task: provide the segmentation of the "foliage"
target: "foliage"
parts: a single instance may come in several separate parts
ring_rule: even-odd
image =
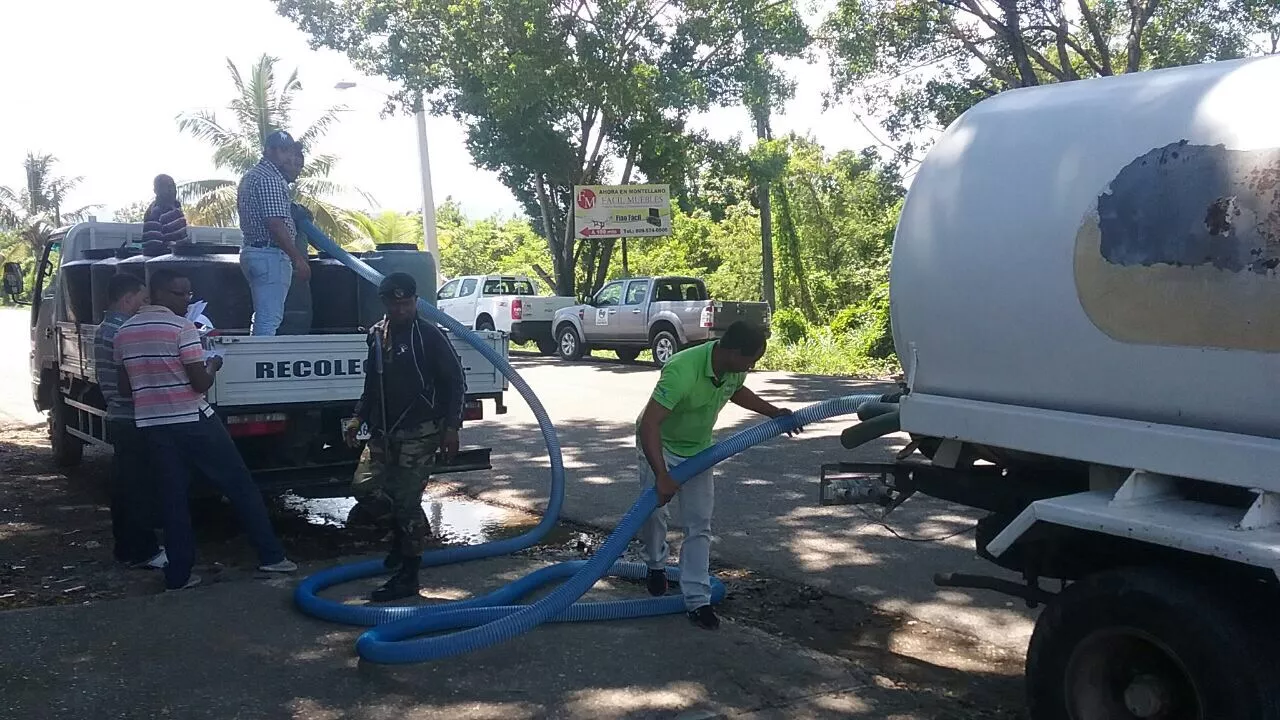
[[[864,376],[869,377],[882,377],[893,374],[898,369],[896,360],[875,358],[862,354],[856,343],[848,337],[834,332],[827,328],[817,328],[811,335],[793,344],[771,340],[764,356],[758,365],[759,369],[811,374]]]
[[[527,221],[497,217],[476,221],[466,221],[455,202],[447,201],[437,210],[438,239],[441,253],[440,263],[443,273],[449,277],[495,273],[510,273],[526,275],[532,278],[542,278],[535,267],[547,273],[552,265],[546,243]],[[546,285],[545,278],[536,283]],[[554,290],[554,285],[543,290]]]
[[[883,125],[896,140],[919,130],[943,128],[974,103],[1007,89],[1239,57],[1265,50],[1252,41],[1260,33],[1280,41],[1280,6],[1269,0],[1078,0],[1031,0],[1024,2],[965,0],[839,0],[822,27],[823,42],[830,55],[836,94],[861,100],[869,108],[888,108]]]
[[[276,77],[276,58],[263,54],[251,68],[247,79],[229,58],[226,62],[237,94],[228,106],[235,125],[224,125],[214,111],[202,110],[181,114],[177,120],[180,130],[208,143],[214,148],[213,160],[216,168],[240,176],[257,164],[262,157],[265,138],[273,131],[290,128],[295,97],[302,88],[296,69],[281,84]],[[336,156],[314,153],[314,146],[338,120],[344,106],[329,108],[303,132],[294,136],[307,149],[306,162],[295,184],[297,201],[310,209],[318,226],[338,242],[350,242],[355,238],[346,212],[326,200],[345,189],[328,178],[337,161]],[[212,179],[189,182],[179,186],[179,193],[185,205],[189,223],[202,225],[227,226],[234,224],[237,217],[236,202],[237,180]]]
[[[782,308],[775,312],[772,319],[772,328],[774,335],[784,343],[789,345],[793,345],[808,337],[811,329],[804,315],[799,310],[788,308]]]
[[[276,0],[280,12],[299,24],[317,44],[345,52],[360,69],[401,83],[400,105],[414,108],[421,92],[430,98],[434,112],[450,114],[467,127],[467,147],[478,166],[496,172],[524,207],[535,229],[546,239],[559,293],[573,295],[580,276],[590,290],[606,277],[615,248],[614,240],[577,243],[569,219],[573,185],[609,181],[653,180],[672,184],[677,197],[684,197],[710,151],[701,152],[709,141],[685,128],[689,115],[712,105],[735,102],[744,97],[749,65],[765,54],[797,54],[806,45],[807,33],[790,0],[550,0],[468,0],[389,3],[379,0]]]
[[[33,258],[38,255],[52,231],[64,224],[74,223],[87,219],[89,213],[101,206],[91,205],[73,210],[64,210],[67,197],[84,179],[79,176],[70,178],[54,175],[54,167],[59,160],[50,154],[28,152],[23,163],[25,186],[16,191],[0,185],[0,230],[8,230],[26,246],[26,255]]]
[[[150,200],[140,200],[119,208],[113,213],[113,221],[120,223],[141,223],[144,221],[146,212],[150,205]]]
[[[351,251],[366,251],[373,250],[375,245],[394,243],[409,243],[419,247],[423,246],[424,232],[421,213],[404,213],[388,210],[375,215],[362,212],[346,211],[345,218],[352,231],[352,237],[342,244],[344,248]]]

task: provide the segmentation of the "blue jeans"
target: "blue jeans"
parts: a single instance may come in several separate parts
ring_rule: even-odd
[[[276,563],[284,559],[284,551],[274,532],[261,494],[226,429],[218,418],[204,417],[200,421],[143,428],[155,474],[160,481],[166,547],[169,563],[165,571],[166,587],[179,588],[188,582],[195,559],[195,539],[189,509],[189,488],[194,473],[208,480],[229,499],[263,565]]]
[[[239,255],[242,271],[248,282],[252,294],[253,312],[250,333],[256,336],[274,336],[284,318],[285,301],[292,281],[293,269],[290,257],[277,247],[259,248],[245,246]]]

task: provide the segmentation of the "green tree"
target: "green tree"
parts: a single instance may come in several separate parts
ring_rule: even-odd
[[[247,79],[229,58],[226,62],[237,94],[228,106],[235,124],[223,125],[213,111],[203,110],[181,114],[178,119],[179,128],[214,147],[213,161],[217,169],[241,176],[260,161],[267,134],[291,126],[295,98],[302,87],[296,69],[280,84],[276,74],[277,58],[263,54],[250,69]],[[328,178],[338,159],[332,155],[314,153],[314,146],[338,120],[344,106],[329,108],[297,138],[307,150],[306,163],[295,185],[298,202],[311,209],[317,226],[341,243],[354,239],[346,212],[328,200],[345,189]],[[185,183],[179,187],[191,224],[229,226],[236,222],[237,180],[211,179]]]
[[[83,180],[83,176],[69,177],[58,176],[53,172],[58,159],[51,154],[28,152],[23,163],[25,185],[17,190],[0,185],[0,229],[10,230],[26,243],[31,256],[38,256],[51,231],[65,224],[79,222],[88,218],[89,213],[102,206],[90,205],[71,210],[63,208],[68,196]]]
[[[1253,37],[1262,34],[1280,41],[1280,6],[1271,0],[1224,0],[1215,3],[1196,0],[1045,0],[981,2],[971,0],[839,0],[823,25],[824,44],[831,55],[836,94],[862,101],[869,108],[887,108],[883,123],[893,139],[900,140],[922,129],[940,129],[978,101],[1007,89],[1240,57],[1276,49],[1258,46]]]
[[[150,205],[151,201],[147,200],[141,200],[129,204],[119,208],[113,213],[113,221],[120,223],[141,223],[144,221],[146,212]]]
[[[422,248],[424,234],[421,213],[403,213],[390,210],[386,210],[374,215],[362,212],[348,211],[345,217],[352,230],[354,237],[343,245],[346,249],[354,251],[364,251],[373,250],[375,245],[394,243],[409,243]]]
[[[364,71],[388,77],[405,88],[398,98],[405,107],[415,107],[420,93],[431,97],[433,111],[452,115],[467,127],[467,145],[478,166],[495,171],[521,202],[537,230],[547,241],[559,293],[573,295],[580,271],[588,289],[607,274],[612,242],[576,242],[570,217],[573,185],[599,182],[668,181],[681,187],[691,175],[688,159],[703,140],[685,131],[690,114],[713,104],[738,101],[743,37],[726,13],[726,0],[468,0],[389,4],[378,0],[275,0],[281,13],[298,23],[320,45],[343,51]],[[748,16],[761,5],[755,0],[727,0],[742,7],[737,16]]]
[[[437,211],[441,257],[441,268],[445,275],[451,277],[492,273],[515,273],[545,280],[542,273],[551,266],[552,259],[545,243],[527,220],[497,217],[472,222],[464,217],[456,203],[448,199]],[[548,290],[555,292],[554,284]]]

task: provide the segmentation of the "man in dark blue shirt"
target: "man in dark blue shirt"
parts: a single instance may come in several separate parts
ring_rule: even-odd
[[[384,567],[397,573],[371,596],[377,602],[417,596],[419,588],[418,571],[430,528],[422,506],[422,496],[438,451],[442,451],[446,462],[451,461],[458,451],[465,385],[461,364],[442,330],[417,315],[416,281],[406,273],[392,273],[380,284],[379,293],[387,314],[371,331],[364,391],[356,409],[356,416],[346,429],[348,443],[355,446],[357,429],[365,424],[373,435],[362,452],[353,483],[353,496],[373,514],[391,520],[394,541]]]
[[[130,274],[121,273],[112,277],[108,285],[109,306],[94,335],[94,360],[97,382],[106,404],[107,436],[113,447],[111,470],[110,504],[115,558],[134,567],[160,569],[167,564],[166,552],[158,545],[154,529],[159,523],[159,486],[149,465],[145,441],[135,424],[132,397],[120,391],[119,368],[115,360],[115,338],[119,328],[146,303],[147,294],[141,280]]]

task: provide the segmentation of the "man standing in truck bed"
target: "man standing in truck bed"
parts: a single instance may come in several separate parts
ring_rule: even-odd
[[[309,279],[310,271],[306,254],[298,248],[292,212],[292,198],[287,184],[298,175],[291,170],[300,160],[299,147],[294,139],[285,131],[274,131],[265,138],[263,159],[243,176],[237,190],[237,206],[243,241],[240,262],[251,291],[254,312],[251,323],[251,335],[275,335],[284,318],[285,302],[294,274],[301,282]]]
[[[417,316],[416,281],[406,273],[391,273],[380,283],[379,294],[387,314],[371,331],[364,390],[354,417],[346,427],[347,442],[354,446],[358,429],[364,423],[373,433],[362,453],[353,484],[353,496],[377,516],[391,518],[393,537],[390,552],[383,565],[397,574],[371,595],[378,602],[417,596],[419,588],[418,572],[430,528],[422,506],[422,496],[438,450],[443,450],[446,463],[458,452],[465,383],[462,367],[446,336],[435,325]]]
[[[778,408],[744,387],[746,375],[763,356],[767,340],[762,330],[742,322],[734,322],[720,340],[690,348],[674,355],[662,370],[658,384],[637,422],[640,480],[643,488],[655,487],[660,504],[638,533],[648,570],[648,591],[655,596],[665,595],[668,585],[666,573],[668,514],[665,504],[675,497],[678,515],[686,533],[680,553],[680,583],[690,621],[705,629],[717,629],[720,622],[710,605],[709,557],[714,496],[713,475],[709,470],[679,486],[668,470],[711,446],[717,416],[728,402],[773,419],[791,413],[787,409]]]

